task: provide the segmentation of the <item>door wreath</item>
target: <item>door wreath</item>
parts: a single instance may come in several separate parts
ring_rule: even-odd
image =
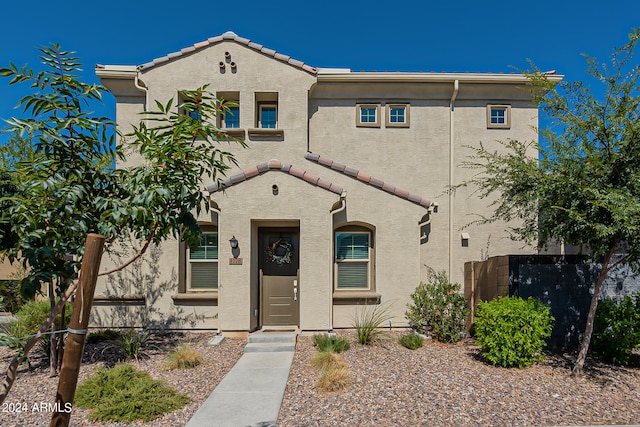
[[[293,246],[290,242],[280,239],[275,242],[267,246],[265,252],[268,261],[273,262],[280,265],[291,263],[291,258]]]

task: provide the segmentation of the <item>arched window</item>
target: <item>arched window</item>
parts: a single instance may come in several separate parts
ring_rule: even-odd
[[[374,234],[371,228],[358,225],[346,225],[336,230],[334,235],[335,265],[335,290],[374,290],[374,276],[373,272],[374,258]]]

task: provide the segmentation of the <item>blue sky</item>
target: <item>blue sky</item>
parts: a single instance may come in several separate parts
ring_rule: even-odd
[[[586,80],[583,52],[596,57],[602,62],[608,60],[614,46],[623,46],[632,27],[640,26],[640,4],[637,0],[581,1],[454,1],[333,1],[210,1],[168,2],[147,0],[98,2],[82,0],[34,0],[2,2],[0,19],[0,67],[12,61],[18,66],[27,63],[35,68],[39,67],[37,47],[57,42],[65,49],[76,51],[85,65],[83,76],[86,81],[97,82],[93,69],[96,63],[138,65],[229,30],[239,35],[317,67],[345,67],[357,71],[514,72],[519,69],[528,69],[527,57],[543,70],[555,69],[568,80]],[[8,88],[8,79],[0,79],[0,119],[21,114],[14,107],[27,88]],[[95,108],[100,113],[114,118],[114,99],[108,95],[103,106]]]

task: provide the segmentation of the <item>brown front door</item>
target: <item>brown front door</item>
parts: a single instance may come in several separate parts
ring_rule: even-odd
[[[299,302],[300,292],[298,280],[299,262],[299,230],[291,228],[259,228],[259,260],[262,316],[262,326],[297,326],[299,322]]]

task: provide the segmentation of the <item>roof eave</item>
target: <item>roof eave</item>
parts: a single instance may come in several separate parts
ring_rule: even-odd
[[[480,84],[484,83],[497,84],[516,84],[529,83],[530,79],[525,74],[463,73],[437,73],[399,72],[322,72],[325,71],[319,68],[317,78],[318,82],[349,83],[375,83],[452,83],[457,80],[460,83],[475,83]],[[548,79],[553,82],[558,82],[562,80],[564,76],[555,74],[546,74]]]

